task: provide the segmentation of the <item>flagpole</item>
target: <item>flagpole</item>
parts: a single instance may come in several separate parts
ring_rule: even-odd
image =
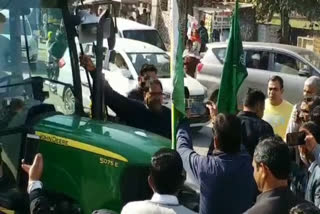
[[[179,119],[184,117],[186,114],[185,109],[184,76],[185,78],[183,58],[182,57],[184,49],[184,42],[182,30],[184,21],[181,6],[181,4],[185,1],[181,0],[171,0],[171,18],[172,22],[171,41],[171,62],[170,66],[171,70],[171,79],[173,90],[171,96],[171,102],[172,100],[171,109],[171,126],[172,136],[171,134],[172,142],[172,146],[171,144],[172,149],[176,149],[176,136],[178,125]]]
[[[176,138],[175,136],[176,132],[175,123],[176,119],[175,114],[176,116],[175,110],[175,106],[172,98],[173,92],[171,95],[171,135],[171,149],[175,150],[176,148]],[[174,59],[174,47],[175,43],[174,38],[174,27],[172,23],[171,37],[170,40],[170,51],[171,55],[170,66],[171,73],[170,74],[172,80],[171,80],[173,83],[174,67],[175,66]],[[173,20],[173,5],[175,0],[171,0],[170,5],[171,3],[170,12],[171,13],[170,15]]]
[[[172,112],[171,115],[171,121],[172,137],[171,135],[172,139],[171,149],[175,150],[176,148],[176,136],[175,136],[177,131],[176,128],[177,128],[176,126],[176,122],[178,118],[177,119],[176,114],[175,105],[173,103],[172,101],[171,112]]]

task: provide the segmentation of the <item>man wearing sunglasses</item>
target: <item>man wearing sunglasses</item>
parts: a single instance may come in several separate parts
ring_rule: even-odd
[[[155,133],[168,138],[171,138],[171,113],[170,109],[162,105],[163,103],[163,90],[161,82],[157,79],[152,79],[154,80],[149,81],[149,85],[148,89],[145,94],[144,99],[144,104],[140,101],[131,99],[124,96],[113,90],[106,80],[104,87],[105,104],[109,106],[117,115],[121,121],[125,122],[127,125],[145,130]],[[96,69],[90,57],[84,55],[80,57],[80,63],[86,70],[90,72],[93,79],[94,77]]]

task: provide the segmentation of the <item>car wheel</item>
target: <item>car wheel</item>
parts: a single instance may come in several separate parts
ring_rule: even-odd
[[[63,100],[64,104],[65,114],[73,114],[75,111],[75,98],[73,93],[71,89],[71,87],[70,89],[69,87],[65,89],[63,95]]]

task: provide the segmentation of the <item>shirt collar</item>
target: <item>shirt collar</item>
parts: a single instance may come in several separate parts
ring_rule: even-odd
[[[171,205],[179,205],[179,202],[176,196],[172,195],[168,195],[162,194],[154,193],[152,199],[151,197],[151,202],[162,204]]]
[[[257,114],[253,112],[247,111],[243,111],[239,112],[238,116],[244,116],[258,118]]]
[[[316,161],[315,161],[313,162],[312,162],[308,169],[308,170],[311,174],[314,170],[314,169],[317,165]]]

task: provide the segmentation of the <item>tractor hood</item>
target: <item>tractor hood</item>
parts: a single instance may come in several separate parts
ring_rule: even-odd
[[[85,118],[73,116],[55,115],[41,120],[34,128],[36,137],[37,135],[43,143],[52,143],[56,146],[72,147],[72,148],[95,154],[120,161],[138,165],[143,164],[150,164],[150,158],[158,149],[165,147],[170,148],[170,140],[168,139],[146,131],[110,122],[100,122]]]

